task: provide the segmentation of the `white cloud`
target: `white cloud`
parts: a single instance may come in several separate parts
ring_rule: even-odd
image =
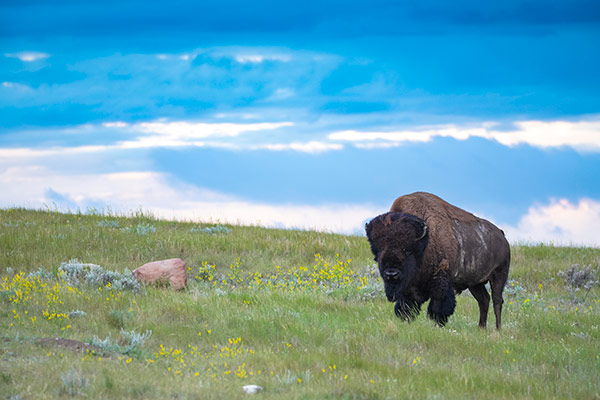
[[[520,129],[509,132],[490,132],[491,137],[504,145],[511,146],[524,143],[539,147],[553,147],[568,146],[580,150],[589,150],[600,151],[600,121],[582,121],[578,122],[558,121],[549,122],[537,121],[525,121],[514,124]]]
[[[69,147],[57,147],[40,149],[34,148],[0,148],[0,165],[22,161],[33,161],[40,158],[46,157],[74,155],[90,153],[94,153],[121,148],[116,146],[92,145],[87,146]]]
[[[231,223],[252,224],[276,227],[314,229],[351,234],[361,232],[364,221],[382,211],[373,207],[359,205],[337,204],[316,206],[300,205],[275,205],[248,202],[234,197],[184,184],[164,174],[151,172],[137,172],[102,174],[83,174],[61,175],[40,166],[31,166],[24,168],[9,168],[0,174],[0,186],[9,189],[0,192],[0,207],[21,206],[39,208],[45,205],[65,209],[75,206],[85,211],[89,207],[101,208],[110,206],[113,211],[126,213],[140,208],[153,213],[156,217],[196,221],[218,221]]]
[[[394,143],[388,143],[376,142],[374,143],[357,143],[353,145],[357,148],[369,150],[376,149],[387,149],[397,147],[398,147],[402,144],[396,142]]]
[[[267,98],[267,100],[271,101],[288,99],[288,98],[292,97],[296,94],[295,93],[294,89],[290,88],[277,88],[272,95]]]
[[[420,129],[393,131],[366,131],[346,130],[332,133],[327,137],[331,140],[352,142],[361,147],[366,147],[371,143],[385,143],[400,144],[404,142],[428,142],[437,137],[449,137],[459,140],[465,140],[472,137],[477,137],[496,141],[506,146],[515,146],[521,144],[526,144],[537,147],[546,148],[567,146],[582,151],[600,151],[600,120],[574,122],[566,121],[522,121],[514,124],[516,129],[504,131],[494,129],[498,124],[488,122],[476,127],[464,127],[453,125],[442,125]]]
[[[350,142],[358,148],[369,149],[395,147],[407,142],[427,143],[436,137],[449,137],[458,140],[465,140],[475,137],[493,140],[510,147],[523,144],[544,148],[568,146],[581,151],[600,151],[600,120],[575,122],[563,121],[544,122],[540,121],[522,121],[514,124],[516,128],[508,131],[494,130],[497,124],[488,122],[476,127],[449,125],[441,125],[416,129],[395,131],[367,131],[347,130],[334,132],[327,135],[327,141],[311,141],[304,143],[264,144],[259,147],[273,150],[294,150],[308,152],[317,152],[343,149],[341,142]],[[198,140],[210,138],[233,138],[248,132],[270,131],[295,125],[291,122],[233,123],[209,123],[185,121],[159,121],[129,124],[122,122],[108,122],[101,125],[110,129],[125,129],[146,134],[133,140],[121,143],[122,148],[132,148],[187,146],[204,146],[208,144]],[[290,94],[283,89],[283,95]]]
[[[90,203],[102,203],[124,209],[133,209],[145,204],[154,205],[169,205],[172,200],[176,202],[172,204],[183,204],[190,199],[197,198],[210,201],[225,201],[228,197],[206,190],[196,189],[191,186],[182,185],[177,189],[169,185],[167,177],[163,174],[152,172],[128,172],[97,174],[88,174],[57,172],[39,164],[29,166],[9,167],[0,174],[0,184],[12,190],[0,192],[0,203],[4,205],[15,205],[40,206],[48,202],[46,195],[48,188],[75,202],[83,208]]]
[[[125,128],[129,126],[129,124],[125,122],[120,121],[116,121],[114,122],[108,122],[102,123],[102,127],[103,126],[107,128]]]
[[[234,123],[206,123],[182,121],[175,121],[169,122],[161,121],[138,123],[132,124],[120,121],[103,122],[100,126],[105,129],[122,130],[124,134],[139,135],[135,138],[105,145],[70,147],[59,147],[43,149],[23,148],[0,148],[0,155],[7,157],[27,157],[44,156],[62,153],[73,154],[125,149],[161,148],[172,147],[203,147],[207,146],[237,149],[243,149],[244,147],[226,142],[205,142],[200,139],[213,139],[234,138],[246,133],[254,132],[271,131],[281,128],[293,126],[293,122]],[[92,131],[99,126],[84,125],[66,130],[62,133],[76,134],[81,131]],[[298,147],[302,152],[301,145],[293,145],[292,149]]]
[[[283,144],[267,144],[263,145],[253,146],[252,149],[265,149],[275,151],[282,151],[291,150],[300,152],[311,153],[315,154],[335,150],[342,150],[344,145],[336,143],[331,143],[315,141],[310,141],[308,142],[295,142]]]
[[[59,156],[71,156],[84,154],[110,152],[116,150],[126,150],[150,148],[183,147],[205,147],[235,150],[247,150],[294,151],[313,154],[344,149],[342,144],[315,141],[272,144],[250,145],[242,145],[230,143],[172,140],[165,140],[164,138],[148,137],[143,137],[133,141],[126,141],[113,145],[104,145],[69,147],[55,147],[46,149],[24,148],[0,148],[0,165],[8,163],[14,163],[33,162],[43,158]]]
[[[205,147],[205,146],[236,149],[253,148],[254,145],[241,146],[230,142],[219,142],[215,140],[227,138],[234,138],[246,133],[255,132],[271,131],[281,128],[293,126],[292,122],[234,123],[206,123],[182,121],[175,121],[169,122],[161,121],[138,123],[133,124],[120,121],[105,122],[100,125],[82,125],[60,131],[53,129],[53,133],[59,133],[73,135],[84,132],[89,133],[97,129],[120,130],[124,135],[135,136],[130,140],[126,140],[104,145],[89,145],[73,147],[60,146],[49,148],[0,148],[0,157],[16,159],[21,158],[31,158],[63,154],[74,154],[99,152],[124,149],[164,148],[169,147]],[[302,144],[295,144],[289,147],[301,151],[308,151],[302,148]],[[335,145],[325,144],[324,146],[335,148]],[[213,142],[206,142],[201,139],[211,139]],[[304,145],[308,149],[315,144]]]
[[[255,143],[264,139],[259,138],[250,142],[240,142],[221,140],[222,139],[234,138],[246,133],[270,131],[294,125],[290,122],[266,123],[201,123],[180,121],[176,122],[158,122],[130,124],[120,121],[102,123],[101,127],[105,129],[123,130],[124,134],[134,135],[142,133],[135,138],[104,145],[91,145],[72,147],[32,148],[0,148],[0,159],[7,162],[14,162],[58,155],[71,155],[107,152],[117,150],[123,150],[178,147],[206,147],[236,150],[260,150],[283,151],[288,150],[312,154],[344,149],[344,144],[322,141],[316,141],[281,143]],[[82,125],[78,127],[62,131],[74,135],[81,131],[92,132],[99,126]]]
[[[332,133],[327,137],[332,140],[356,142],[382,141],[397,142],[429,142],[436,132],[428,131],[403,131],[389,132],[363,131],[348,130]]]
[[[32,62],[50,57],[50,55],[46,53],[41,52],[29,51],[21,51],[23,52],[13,53],[9,53],[5,54],[6,57],[11,58],[17,58],[22,61],[25,62]]]
[[[280,47],[265,47],[243,46],[217,46],[219,47],[198,48],[190,52],[165,54],[165,53],[154,54],[154,57],[160,60],[177,59],[185,61],[190,61],[201,55],[206,55],[215,59],[224,58],[232,59],[241,64],[259,64],[268,61],[274,61],[287,63],[293,60],[312,58],[316,60],[320,57],[325,61],[329,58],[325,55],[321,55],[303,51],[296,51]]]
[[[239,55],[235,57],[236,61],[240,63],[260,63],[264,61],[264,56],[258,55]]]
[[[261,114],[257,113],[240,113],[232,112],[230,113],[218,113],[214,115],[215,118],[219,119],[232,118],[230,119],[252,120],[257,120],[261,119]]]
[[[292,59],[291,55],[285,54],[267,54],[250,53],[246,54],[239,54],[234,57],[237,62],[242,64],[249,63],[257,64],[266,61],[271,61],[288,62]]]
[[[20,83],[14,82],[5,81],[0,85],[4,88],[11,89],[15,90],[24,94],[30,94],[34,93],[34,89],[33,89],[29,86]]]
[[[547,205],[532,206],[525,215],[521,218],[516,226],[503,226],[508,239],[512,242],[538,242],[553,243],[557,245],[583,245],[600,247],[600,235],[597,230],[600,225],[600,202],[590,199],[583,198],[574,204],[565,199],[555,200]]]
[[[198,139],[217,138],[231,138],[250,132],[270,131],[294,125],[290,122],[269,123],[271,122],[242,124],[238,123],[207,123],[180,121],[160,122],[138,123],[130,125],[120,123],[104,124],[105,127],[135,131],[146,134],[138,137],[133,140],[120,142],[114,145],[114,147],[127,149],[142,148],[173,147],[184,147],[189,146],[204,147],[208,144]],[[227,144],[213,143],[212,147],[226,147]]]
[[[207,123],[180,121],[172,122],[158,122],[138,123],[130,126],[132,130],[148,133],[158,134],[167,137],[181,139],[194,139],[212,137],[234,137],[246,132],[253,132],[260,131],[271,130],[294,125],[290,122],[284,122],[272,123],[268,122],[262,123],[241,124],[237,123]]]

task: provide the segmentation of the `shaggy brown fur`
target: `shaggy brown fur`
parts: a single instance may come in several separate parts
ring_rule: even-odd
[[[490,222],[456,207],[429,193],[418,192],[400,197],[393,203],[390,212],[374,218],[366,227],[367,235],[384,281],[388,300],[396,302],[395,311],[400,317],[410,320],[418,313],[422,304],[429,299],[428,316],[443,326],[455,308],[455,293],[468,288],[478,302],[480,310],[479,325],[485,328],[490,297],[484,285],[490,281],[497,329],[501,327],[502,292],[508,275],[510,260],[510,249],[503,232]]]

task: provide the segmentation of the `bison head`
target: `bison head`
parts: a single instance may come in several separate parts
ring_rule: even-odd
[[[415,276],[422,260],[424,251],[427,245],[429,238],[427,226],[423,220],[413,215],[399,212],[389,212],[374,218],[366,226],[366,232],[374,258],[379,266],[379,270],[383,280],[387,299],[392,302],[396,301],[401,310],[406,303],[403,294]]]

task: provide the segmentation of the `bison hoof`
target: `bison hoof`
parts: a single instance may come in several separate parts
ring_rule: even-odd
[[[437,323],[441,328],[448,322],[448,318],[453,314],[455,306],[455,301],[453,297],[449,301],[443,302],[432,300],[429,305],[428,310],[428,317]]]

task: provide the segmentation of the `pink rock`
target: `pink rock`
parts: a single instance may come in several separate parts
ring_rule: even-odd
[[[150,262],[143,265],[133,271],[134,277],[140,281],[146,283],[164,283],[169,282],[171,286],[174,290],[179,290],[187,287],[187,279],[185,262],[179,258],[175,258],[173,259],[163,260]]]

